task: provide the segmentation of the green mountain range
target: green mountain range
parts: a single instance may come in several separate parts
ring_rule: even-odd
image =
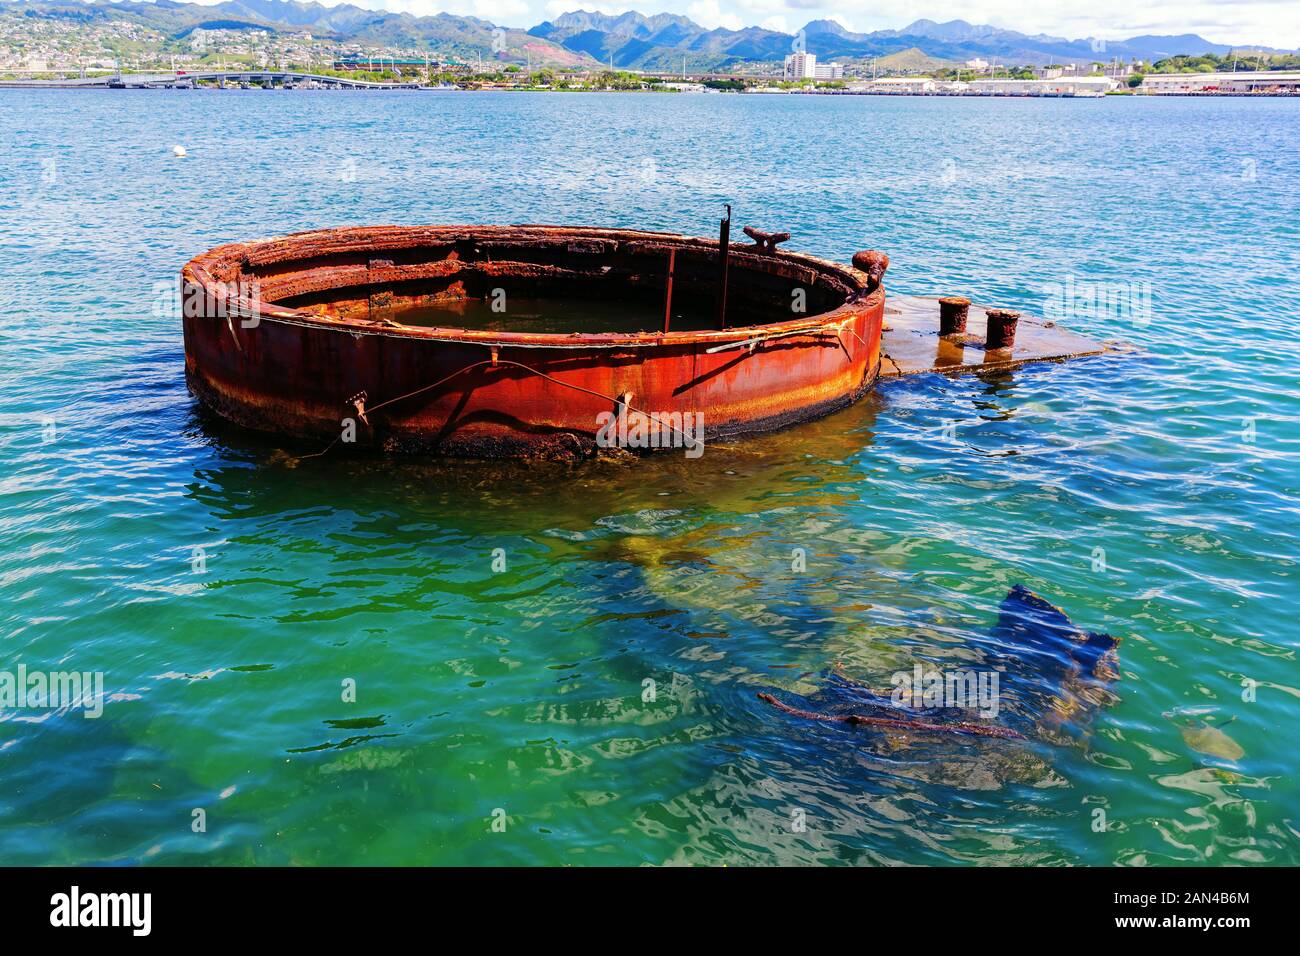
[[[110,2],[83,0],[0,0],[0,12],[18,16],[86,22],[129,19],[179,41],[196,28],[256,28],[285,33],[308,31],[314,36],[369,46],[421,50],[440,57],[592,68],[602,65],[655,71],[726,70],[746,63],[779,62],[794,49],[804,49],[822,58],[859,59],[907,55],[900,60],[918,63],[959,62],[978,57],[1007,65],[1137,58],[1150,61],[1180,54],[1226,54],[1233,48],[1192,34],[1173,36],[1139,36],[1118,42],[1027,34],[955,20],[943,24],[920,19],[898,30],[853,33],[832,20],[814,20],[794,35],[751,26],[739,30],[706,29],[683,15],[627,13],[614,15],[583,11],[569,12],[527,30],[501,27],[477,18],[444,13],[425,17],[367,9],[346,3],[333,6],[295,0],[229,0],[209,6],[172,0]]]

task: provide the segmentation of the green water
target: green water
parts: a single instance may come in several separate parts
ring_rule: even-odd
[[[1300,435],[1293,320],[1298,308],[1296,103],[1274,100],[981,100],[864,97],[464,96],[0,91],[8,123],[0,156],[0,668],[101,670],[108,699],[99,719],[33,708],[0,711],[0,861],[7,863],[380,864],[1300,864],[1300,776],[1289,734],[1300,714],[1295,613]],[[844,261],[866,246],[889,251],[891,291],[949,293],[1041,313],[1054,282],[1149,283],[1155,308],[1150,322],[1096,314],[1063,319],[1073,330],[1132,343],[1125,354],[992,376],[886,382],[858,406],[821,421],[689,459],[680,453],[556,466],[445,463],[328,453],[242,432],[205,415],[185,391],[180,323],[164,292],[186,258],[220,243],[330,225],[394,222],[589,222],[711,234],[724,201],[736,202],[737,223],[792,231],[789,247]],[[876,687],[916,663],[978,667],[1001,599],[1021,582],[1063,607],[1079,626],[1121,638],[1118,696],[1076,745],[898,738],[793,719],[756,699],[759,690],[808,697],[831,664]]]

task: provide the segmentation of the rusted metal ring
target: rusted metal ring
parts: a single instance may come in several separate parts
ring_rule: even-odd
[[[550,242],[584,250],[650,247],[675,250],[678,256],[717,256],[717,240],[676,234],[590,227],[530,225],[515,226],[381,226],[320,230],[218,247],[191,260],[182,270],[183,282],[196,284],[230,313],[267,322],[345,330],[353,335],[430,339],[455,343],[535,349],[647,348],[671,344],[718,344],[745,340],[763,333],[782,333],[820,326],[853,316],[876,293],[883,267],[874,274],[806,254],[777,250],[760,255],[741,246],[729,251],[734,269],[807,275],[806,283],[824,283],[843,292],[844,304],[816,315],[772,323],[735,326],[722,330],[628,333],[586,333],[560,334],[386,325],[347,318],[331,319],[304,309],[277,304],[278,294],[249,297],[229,290],[258,269],[337,256],[361,256],[355,283],[379,280],[382,274],[402,282],[402,265],[387,269],[380,265],[405,249],[461,243],[468,248],[477,243]],[[500,269],[509,265],[496,258],[492,264]]]

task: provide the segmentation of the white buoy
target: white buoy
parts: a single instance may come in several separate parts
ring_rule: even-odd
[[[182,145],[174,145],[172,148],[173,155],[179,158],[183,158],[187,156],[187,150]]]

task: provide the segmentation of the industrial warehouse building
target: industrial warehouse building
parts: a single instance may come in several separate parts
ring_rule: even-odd
[[[1117,80],[1103,76],[1086,76],[1084,77],[1024,80],[1012,79],[981,79],[970,82],[970,92],[975,94],[1010,96],[1103,96],[1110,91],[1119,88]]]
[[[1300,93],[1300,71],[1263,71],[1257,72],[1170,74],[1152,74],[1144,77],[1138,92],[1146,94],[1189,94],[1234,93]]]
[[[1119,86],[1118,82],[1108,77],[1097,76],[1026,80],[1012,79],[982,79],[969,82],[945,81],[923,77],[887,77],[856,81],[848,85],[847,92],[911,95],[964,95],[1065,97],[1078,96],[1102,96]]]
[[[852,92],[890,93],[909,94],[915,95],[936,92],[936,81],[928,77],[883,77],[867,81],[859,81],[848,84],[847,89]]]

